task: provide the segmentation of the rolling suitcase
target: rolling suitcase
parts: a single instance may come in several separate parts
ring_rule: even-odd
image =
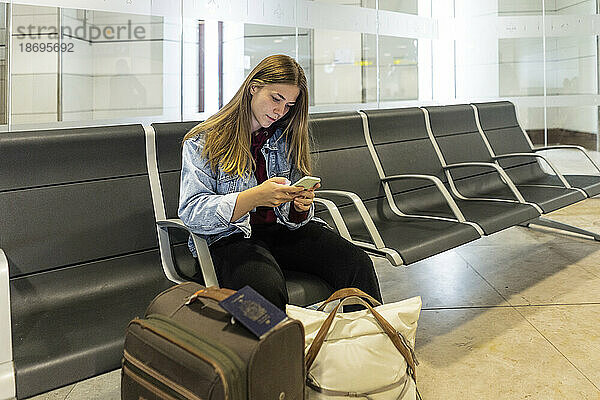
[[[130,322],[126,334],[122,369],[121,394],[123,400],[183,399],[202,400],[222,399],[235,400],[302,400],[304,396],[304,332],[302,324],[298,321],[289,319],[283,321],[259,340],[239,323],[233,323],[231,316],[219,306],[218,302],[234,292],[229,290],[208,288],[193,303],[187,304],[189,297],[205,287],[191,281],[175,286],[159,294],[149,306],[143,319],[137,318]]]

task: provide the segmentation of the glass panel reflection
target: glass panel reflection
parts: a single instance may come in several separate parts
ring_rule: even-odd
[[[374,100],[376,96],[376,66],[375,35],[352,32],[345,32],[315,29],[313,33],[314,88],[311,94],[315,105],[326,104],[361,103]]]
[[[60,25],[60,15],[59,8],[22,5],[12,5],[12,43],[13,49],[11,63],[12,76],[11,81],[11,115],[13,124],[54,122],[59,120],[58,84],[59,56],[61,49],[54,50],[53,46],[58,43],[57,35]],[[50,51],[45,51],[49,45]]]
[[[418,0],[379,0],[379,9],[384,10],[417,15],[418,13]]]
[[[65,42],[74,44],[77,48],[75,52],[64,53],[62,63],[62,78],[63,120],[102,119],[158,115],[163,114],[163,17],[134,15],[84,10],[63,10],[63,23],[75,26],[91,26],[102,32],[102,35],[94,34],[89,38],[75,35],[71,38],[67,38]]]
[[[544,85],[543,42],[542,38],[519,38],[515,39],[498,39],[499,67],[499,93],[500,97],[528,96],[540,96],[544,94]]]
[[[417,40],[405,38],[386,36],[379,36],[379,43],[380,85],[380,101],[405,100],[417,99],[419,96],[418,89],[418,47]]]
[[[75,9],[22,5],[15,4],[13,8],[13,19],[12,32],[13,42],[11,107],[13,124],[95,120],[158,115],[163,114],[163,18],[159,17]]]
[[[581,18],[576,22],[570,17],[566,17],[565,22],[571,24],[571,36],[546,37],[546,72],[547,94],[555,98],[547,109],[547,144],[571,144],[583,146],[597,151],[598,123],[598,107],[591,104],[587,95],[598,95],[598,60],[597,37],[587,34],[583,35],[577,31],[578,25],[584,26],[585,19]],[[573,15],[588,16],[596,14],[596,1],[564,0],[550,4],[546,3],[546,13],[556,20],[561,21],[561,16]]]
[[[311,0],[314,1],[324,3],[353,6],[358,7],[376,9],[376,0]]]

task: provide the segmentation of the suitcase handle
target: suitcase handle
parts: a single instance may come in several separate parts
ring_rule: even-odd
[[[219,288],[212,286],[200,290],[196,292],[187,299],[186,305],[190,305],[199,298],[206,298],[214,300],[218,302],[223,300],[237,292],[234,290],[223,288]]]

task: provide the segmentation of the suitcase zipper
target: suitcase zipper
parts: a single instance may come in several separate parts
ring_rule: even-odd
[[[123,365],[123,373],[128,376],[140,385],[154,394],[166,400],[180,400],[176,398],[161,390],[154,386],[149,382],[135,374],[127,365]]]
[[[155,380],[176,392],[184,398],[192,400],[202,400],[202,399],[187,389],[161,374],[145,365],[126,351],[124,351],[124,358],[126,362],[130,364],[134,367],[150,377]]]
[[[147,329],[153,332],[157,335],[210,364],[221,378],[224,385],[226,399],[233,400],[246,399],[246,386],[245,365],[241,359],[231,350],[216,342],[211,342],[197,336],[175,322],[171,319],[158,314],[153,314],[144,319],[136,319],[131,322],[140,325],[143,329]],[[233,375],[231,383],[227,378],[225,370],[229,371]],[[200,353],[197,349],[201,349]]]

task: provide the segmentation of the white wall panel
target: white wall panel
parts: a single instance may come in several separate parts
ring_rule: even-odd
[[[32,75],[24,74],[22,75],[13,75],[12,80],[13,89],[11,93],[12,111],[13,116],[18,117],[26,122],[27,115],[31,117],[44,122],[57,120],[57,74],[38,74]],[[36,115],[40,115],[39,119]]]
[[[244,40],[244,23],[232,22],[225,24],[223,34],[224,45],[223,46],[223,95],[225,105],[234,95],[245,78],[245,60],[246,58],[244,49],[245,45]]]
[[[14,2],[14,4],[23,4],[37,6],[43,6],[69,8],[80,9],[105,11],[136,14],[151,15],[152,11],[152,4],[153,0],[104,0],[100,1],[96,0],[19,0]]]
[[[596,0],[555,0],[555,8],[557,13],[564,14],[576,14],[580,15],[593,14],[596,12]]]
[[[58,53],[55,52],[27,51],[27,45],[37,44],[39,46],[40,42],[36,39],[27,39],[19,40],[15,39],[12,44],[16,47],[12,49],[12,55],[11,66],[14,74],[22,75],[25,74],[46,74],[51,73],[56,74],[58,71]],[[20,49],[22,43],[23,50]],[[50,43],[45,41],[44,41],[44,43]]]
[[[377,11],[372,9],[361,8],[349,6],[322,3],[304,0],[297,0],[297,23],[299,27],[321,29],[358,32],[369,33],[375,34],[377,30],[376,22],[377,20]]]
[[[379,10],[379,34],[383,35],[404,37],[411,38],[419,38],[434,39],[438,38],[438,30],[437,21],[429,18],[413,15],[403,14]]]
[[[62,100],[63,114],[87,112],[91,113],[94,108],[93,96],[94,86],[94,78],[90,75],[79,75],[63,74],[62,81],[63,93]]]
[[[65,38],[63,42],[66,44],[73,43],[73,52],[62,52],[62,58],[61,69],[63,74],[86,74],[91,75],[93,71],[94,60],[93,57],[93,51],[91,43],[85,42],[78,39]]]
[[[248,21],[248,6],[249,4],[247,0],[183,0],[183,14],[185,18],[209,20],[232,21]]]
[[[180,17],[181,13],[180,0],[82,0],[15,0],[12,4],[19,5],[41,6],[104,11],[118,13],[145,15],[153,15],[173,17]],[[5,0],[0,0],[2,3],[11,1]]]
[[[489,32],[491,27],[497,38],[513,38],[542,37],[543,31],[543,16],[511,16],[491,17],[487,17],[474,18],[468,17],[458,17],[453,22],[456,27],[456,37],[472,37],[479,34]],[[586,36],[600,34],[600,15],[547,15],[545,22],[545,29],[547,37]]]
[[[362,98],[361,89],[361,69],[358,63],[361,59],[361,34],[323,30],[314,30],[314,76],[315,84],[313,96],[314,105],[334,103],[360,103]]]
[[[296,25],[296,9],[294,1],[286,0],[254,0],[249,3],[247,23],[295,27]]]
[[[477,18],[494,16],[498,16],[498,0],[455,0],[455,16],[464,18],[466,17],[473,18]]]

